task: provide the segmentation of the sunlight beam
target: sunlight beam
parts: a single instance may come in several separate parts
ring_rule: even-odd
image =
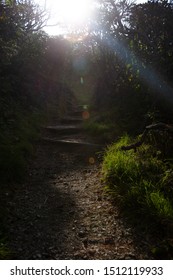
[[[151,67],[151,66],[147,65],[144,67],[140,59],[132,52],[126,47],[116,38],[112,38],[112,37],[107,35],[107,36],[104,41],[108,48],[118,55],[117,56],[121,59],[123,63],[127,64],[131,64],[131,61],[135,60],[135,64],[133,67],[134,74],[135,72],[136,74],[136,70],[139,70],[139,78],[147,85],[152,88],[154,92],[156,92],[158,97],[162,98],[173,104],[173,89],[165,80],[161,75],[158,75],[156,70]]]
[[[67,34],[71,32],[75,29],[79,29],[83,28],[88,20],[92,15],[93,12],[94,0],[34,0],[36,4],[37,4],[49,14],[49,19],[47,25],[44,29],[50,36],[54,36],[62,34]]]

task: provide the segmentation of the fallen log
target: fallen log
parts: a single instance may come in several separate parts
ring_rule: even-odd
[[[136,151],[136,149],[142,145],[146,137],[149,132],[149,131],[154,130],[168,131],[169,133],[173,133],[173,126],[171,125],[170,125],[163,123],[155,123],[157,124],[153,124],[145,127],[145,129],[140,138],[140,140],[135,143],[131,144],[132,145],[122,146],[120,149],[125,151],[129,150],[134,149],[135,153]]]

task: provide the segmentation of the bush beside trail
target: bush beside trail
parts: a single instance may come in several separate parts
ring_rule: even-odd
[[[151,144],[143,144],[136,152],[133,150],[125,151],[121,150],[122,146],[131,144],[134,141],[128,136],[124,136],[117,142],[108,147],[104,157],[102,170],[104,179],[106,183],[106,188],[114,197],[118,198],[118,200],[126,209],[135,210],[132,212],[140,213],[156,220],[162,223],[172,225],[173,213],[173,178],[172,163],[161,156],[162,152],[160,151]]]

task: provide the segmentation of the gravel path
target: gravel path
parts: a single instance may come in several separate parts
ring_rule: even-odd
[[[56,144],[49,142],[40,141],[36,147],[36,153],[28,169],[28,176],[25,183],[21,186],[15,186],[6,194],[7,206],[7,217],[6,222],[8,234],[10,249],[12,253],[10,259],[109,259],[151,259],[150,253],[151,240],[144,234],[138,232],[129,226],[127,222],[122,216],[117,207],[111,203],[109,196],[104,192],[100,172],[100,164],[97,153],[99,148],[95,146],[70,145]],[[85,140],[85,136],[81,133],[68,136],[71,139]],[[49,131],[46,136],[48,137]]]

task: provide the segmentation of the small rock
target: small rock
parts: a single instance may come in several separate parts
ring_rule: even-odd
[[[87,251],[81,250],[79,251],[78,251],[74,253],[74,257],[79,258],[83,258],[85,256],[86,252]]]
[[[96,252],[96,250],[92,249],[90,249],[87,251],[90,256],[94,256]]]
[[[86,236],[86,232],[81,230],[81,231],[78,232],[78,236],[81,238],[84,238]]]

